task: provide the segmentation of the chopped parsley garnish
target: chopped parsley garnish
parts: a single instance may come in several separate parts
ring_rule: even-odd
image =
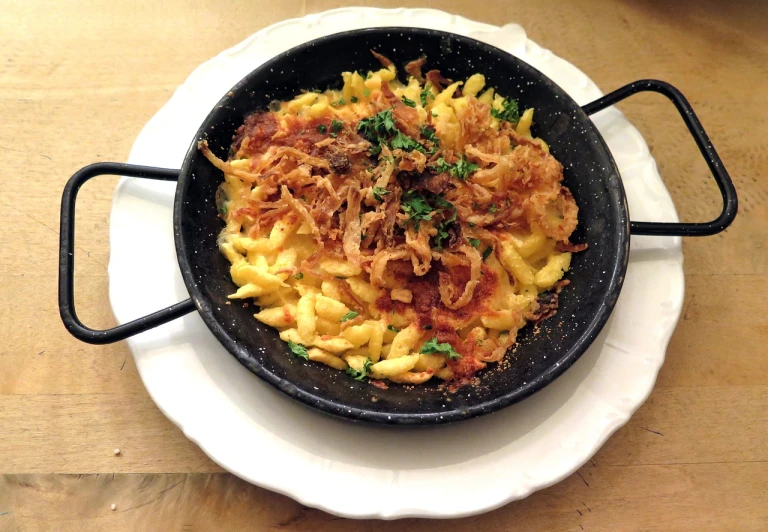
[[[477,249],[479,246],[481,242],[479,239],[470,238],[469,240],[468,238],[469,243],[475,248]]]
[[[401,207],[404,213],[408,216],[410,220],[414,221],[416,229],[418,230],[422,220],[431,220],[433,209],[427,201],[428,200],[417,192],[409,189],[402,198]]]
[[[316,129],[320,133],[325,133],[327,129],[327,126],[322,124],[319,124]]]
[[[357,128],[364,136],[370,140],[375,140],[396,133],[397,129],[392,114],[392,110],[388,109],[377,114],[359,121]]]
[[[491,115],[497,119],[517,123],[520,119],[520,115],[517,101],[512,99],[508,99],[502,104],[503,108],[501,111],[494,108],[491,109]]]
[[[307,201],[307,197],[304,195],[303,194],[300,198],[301,200],[306,202]]]
[[[362,370],[358,370],[350,366],[346,368],[346,373],[351,376],[356,380],[361,381],[367,376],[373,363],[370,358],[366,358],[363,364]]]
[[[403,104],[410,107],[416,107],[416,102],[410,99],[405,96],[404,95],[401,99]]]
[[[464,180],[473,172],[476,171],[479,167],[477,164],[471,163],[466,160],[462,157],[456,164],[454,168],[455,172],[451,171],[452,174],[461,179]]]
[[[293,276],[296,280],[300,280],[304,278],[304,275],[301,271]]]
[[[468,226],[471,227],[476,227],[476,223],[470,221],[469,223],[468,221]]]
[[[420,128],[420,132],[426,139],[431,141],[436,144],[439,144],[439,140],[433,127],[422,125]]]
[[[352,103],[356,103],[358,102],[358,98],[356,96],[352,96],[350,99],[350,100]]]
[[[426,152],[425,148],[420,143],[404,134],[398,130],[391,109],[388,109],[370,117],[363,119],[358,122],[357,129],[367,140],[371,142],[372,146],[369,152],[372,155],[378,155],[381,151],[382,145],[387,145],[392,149],[401,149],[405,151],[412,151],[417,150],[421,152]]]
[[[372,144],[371,148],[369,150],[369,155],[375,156],[380,154],[381,152],[382,146],[382,142],[377,142],[379,143]]]
[[[491,203],[488,209],[488,212],[492,214],[496,213],[498,210],[498,208],[495,203]]]
[[[331,123],[331,135],[332,137],[336,137],[338,133],[343,127],[343,122],[339,120],[335,119],[333,119]]]
[[[288,343],[288,347],[296,356],[305,360],[309,360],[308,355],[307,349],[304,345],[299,343],[295,343],[289,340]]]
[[[374,197],[377,201],[382,202],[384,201],[382,197],[383,196],[390,194],[390,191],[384,188],[380,187],[374,187],[372,191]]]
[[[438,250],[442,251],[444,241],[449,239],[451,235],[448,231],[449,227],[457,218],[457,212],[450,203],[439,198],[453,210],[452,216],[446,219],[438,225],[436,226],[437,232],[434,244]]]
[[[439,172],[446,172],[462,180],[466,180],[470,174],[480,167],[476,164],[472,163],[468,161],[462,156],[456,163],[450,164],[442,157],[438,159],[435,169]]]
[[[462,356],[448,343],[438,343],[437,338],[434,337],[424,344],[419,353],[426,354],[433,354],[437,353],[444,354],[448,359],[455,360]]]
[[[426,330],[430,330],[434,327],[431,325],[426,325],[422,327],[424,328],[422,329]]]
[[[441,173],[446,172],[444,173],[449,173],[451,169],[452,165],[446,162],[444,158],[440,157],[437,161],[435,168],[435,170]]]
[[[388,330],[392,332],[396,333],[400,332],[400,330],[396,328],[391,324],[390,323],[387,327]],[[393,309],[393,313],[394,315],[394,311]]]
[[[354,311],[351,311],[347,313],[340,319],[340,322],[345,322],[353,319],[357,317],[358,313]]]
[[[369,152],[372,155],[378,155],[381,151],[381,144],[386,143],[389,136],[398,133],[392,113],[392,109],[388,109],[370,117],[363,119],[358,122],[357,129],[365,138],[371,142],[372,146]]]
[[[446,224],[440,226],[437,233],[435,237],[434,247],[441,251],[443,250],[443,243],[450,238],[450,234],[446,230]]]
[[[482,258],[484,262],[489,256],[490,256],[493,251],[493,247],[489,246],[483,251]]]
[[[417,141],[399,131],[398,130],[396,134],[392,139],[390,145],[392,149],[401,149],[405,151],[415,151],[426,152],[425,148]]]
[[[420,132],[422,136],[433,143],[433,147],[428,153],[428,155],[433,155],[438,151],[440,144],[440,140],[437,136],[435,131],[433,127],[421,125],[420,128]]]
[[[226,215],[228,210],[226,202],[225,204],[222,204],[219,210],[220,214],[225,215]]]
[[[442,250],[442,244],[444,240],[451,237],[447,231],[449,225],[456,220],[457,212],[452,204],[439,195],[428,193],[422,193],[418,191],[408,190],[403,196],[401,202],[401,208],[405,214],[409,217],[409,221],[414,221],[414,228],[418,231],[420,227],[420,221],[432,221],[432,215],[446,211],[452,211],[452,215],[444,220],[436,226],[438,233],[435,237],[435,247]]]
[[[362,93],[364,97],[369,97],[371,93],[371,90],[367,88],[365,88]]]
[[[420,100],[423,107],[426,107],[429,98],[435,98],[431,91],[431,84],[427,83],[424,88],[420,93]]]
[[[454,206],[449,201],[445,200],[442,196],[438,195],[434,195],[434,200],[436,205],[441,208],[448,209],[454,209]]]
[[[332,103],[331,105],[336,106],[338,106],[346,104],[346,100],[343,98],[341,98],[337,101]]]
[[[314,89],[313,88],[311,92],[319,94],[323,92],[321,89],[317,88]]]

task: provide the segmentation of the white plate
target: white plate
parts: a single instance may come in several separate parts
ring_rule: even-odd
[[[609,322],[594,344],[563,376],[534,396],[497,413],[451,425],[423,429],[396,429],[354,425],[321,415],[285,397],[247,371],[215,339],[196,313],[127,340],[144,383],[157,406],[219,465],[250,482],[287,495],[309,506],[347,517],[457,517],[485,512],[563,479],[585,463],[617,428],[623,425],[649,394],[664,358],[665,349],[683,306],[682,246],[679,238],[632,237],[632,250],[624,288]],[[348,8],[311,15],[273,25],[198,67],[140,133],[128,162],[178,169],[200,123],[220,97],[247,73],[276,54],[309,39],[354,28],[389,25],[434,28],[472,36],[505,49],[544,72],[583,105],[602,94],[581,71],[527,39],[522,28],[513,24],[498,28],[433,10]],[[111,219],[110,298],[118,322],[123,323],[188,297],[175,258],[172,221],[174,184],[124,178],[116,191]],[[634,220],[677,221],[676,213],[643,138],[613,107],[593,117],[621,171]]]

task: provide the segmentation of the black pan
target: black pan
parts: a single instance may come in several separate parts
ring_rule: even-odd
[[[685,97],[670,84],[653,80],[637,81],[582,107],[539,71],[504,51],[464,36],[430,30],[407,28],[377,28],[346,32],[314,40],[285,52],[253,71],[224,96],[209,114],[192,141],[180,171],[111,163],[92,164],[78,171],[67,183],[62,197],[59,301],[61,316],[70,333],[88,343],[113,343],[196,310],[220,342],[248,369],[289,396],[323,412],[354,420],[391,424],[422,425],[457,421],[492,412],[529,396],[553,381],[581,356],[605,324],[617,300],[627,268],[630,234],[673,236],[702,236],[722,232],[733,220],[737,211],[736,193],[727,172]],[[575,255],[567,277],[572,283],[562,292],[558,314],[542,323],[536,336],[529,325],[520,332],[518,345],[508,355],[509,363],[480,372],[480,384],[449,393],[433,382],[413,388],[392,384],[385,391],[322,365],[302,361],[290,353],[275,331],[253,319],[253,308],[224,304],[235,288],[229,276],[229,262],[217,251],[216,238],[223,226],[213,198],[223,175],[198,152],[197,141],[205,138],[216,155],[226,159],[234,131],[253,110],[266,108],[270,101],[290,98],[303,89],[337,85],[341,71],[379,68],[369,50],[376,50],[400,65],[426,54],[429,68],[438,68],[447,78],[464,79],[477,72],[485,74],[488,86],[519,100],[522,108],[535,108],[534,135],[543,138],[566,170],[564,178],[579,207],[579,225],[571,241],[588,243],[588,250]],[[85,327],[75,315],[73,288],[74,242],[74,206],[79,187],[89,178],[106,174],[178,181],[174,205],[174,231],[179,266],[191,299],[110,330],[98,331]],[[660,223],[630,222],[624,190],[615,162],[589,115],[643,90],[661,93],[674,103],[704,156],[724,198],[722,214],[710,223]]]

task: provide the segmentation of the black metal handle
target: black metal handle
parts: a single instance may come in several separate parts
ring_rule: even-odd
[[[167,181],[177,181],[180,171],[175,170],[116,163],[97,163],[82,168],[71,177],[63,191],[61,209],[59,272],[59,304],[60,314],[66,328],[75,337],[85,342],[95,344],[103,344],[115,342],[173,320],[196,309],[193,301],[189,299],[149,315],[111,329],[103,330],[96,330],[86,327],[77,317],[74,302],[74,249],[75,227],[75,207],[77,195],[80,188],[87,180],[99,175],[121,175]]]
[[[732,180],[690,104],[678,89],[666,82],[651,79],[636,81],[618,89],[593,102],[582,107],[585,113],[590,115],[614,104],[636,93],[648,91],[660,93],[673,102],[694,139],[715,179],[723,198],[723,208],[720,215],[714,220],[704,223],[676,223],[630,222],[630,234],[641,235],[674,236],[706,236],[716,234],[724,230],[733,222],[738,210],[738,200]]]

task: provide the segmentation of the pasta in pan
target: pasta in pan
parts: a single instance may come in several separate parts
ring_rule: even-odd
[[[198,147],[225,176],[216,199],[225,226],[219,238],[219,248],[231,264],[230,273],[237,290],[230,295],[231,300],[254,300],[260,309],[254,318],[277,329],[296,356],[348,372],[354,379],[419,384],[436,377],[461,386],[488,364],[500,361],[515,342],[518,330],[529,322],[537,322],[555,313],[572,253],[586,248],[568,241],[577,224],[578,209],[568,189],[562,185],[563,171],[543,140],[532,137],[533,108],[520,113],[517,102],[485,87],[485,77],[478,73],[463,81],[450,81],[435,70],[422,74],[423,58],[406,65],[407,83],[398,82],[396,68],[386,57],[373,53],[383,65],[378,71],[344,72],[341,90],[309,91],[250,115],[236,133],[228,162],[217,158],[202,140]]]

